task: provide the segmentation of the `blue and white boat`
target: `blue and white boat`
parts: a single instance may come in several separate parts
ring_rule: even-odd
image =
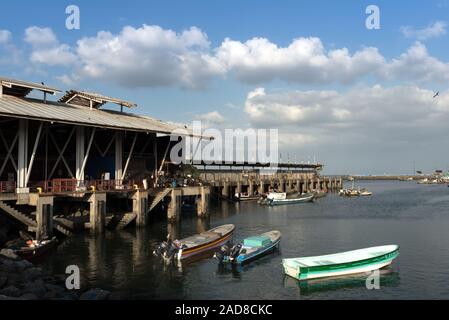
[[[220,251],[215,253],[215,257],[221,262],[227,262],[239,264],[243,264],[256,259],[278,248],[281,240],[281,232],[274,229],[273,231],[267,232],[257,236],[254,236],[244,239],[242,243],[237,244],[233,246],[227,244],[221,247]]]

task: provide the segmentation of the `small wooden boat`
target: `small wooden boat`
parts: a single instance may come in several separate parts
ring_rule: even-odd
[[[395,258],[399,255],[399,246],[395,245],[388,245],[386,246],[374,247],[334,254],[301,258],[283,259],[283,265],[285,273],[290,276],[299,280],[303,280],[346,275],[372,271],[380,269],[391,264]]]
[[[160,255],[167,259],[171,260],[173,257],[177,260],[182,260],[212,250],[221,246],[232,239],[233,233],[236,227],[232,224],[228,224],[217,227],[205,232],[179,240],[171,241],[168,236],[167,241],[162,243],[154,252],[155,255]]]
[[[8,248],[12,250],[16,255],[23,259],[29,260],[33,260],[37,258],[41,257],[47,253],[51,250],[56,247],[57,243],[57,238],[53,237],[52,239],[48,240],[39,241],[30,239],[26,241],[24,240],[18,241],[14,244],[10,244]]]
[[[279,246],[281,238],[281,232],[274,229],[273,231],[267,232],[260,235],[247,238],[243,240],[243,243],[240,243],[232,247],[228,245],[222,246],[220,251],[215,253],[215,257],[221,262],[228,262],[240,264],[243,264],[258,258],[272,251]]]
[[[287,197],[285,193],[284,192],[283,196],[279,196],[279,194],[275,197],[274,198],[270,198],[270,194],[267,198],[267,204],[272,206],[277,205],[290,204],[294,204],[312,202],[314,199],[314,194],[312,193],[299,194],[295,196],[291,197]]]

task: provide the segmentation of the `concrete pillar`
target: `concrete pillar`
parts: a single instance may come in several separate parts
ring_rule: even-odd
[[[84,180],[84,176],[85,177],[83,168],[82,168],[85,156],[85,128],[83,127],[77,127],[76,130],[76,153],[75,158],[76,158],[75,162],[76,168],[76,175],[75,175],[78,180]]]
[[[237,184],[236,189],[236,193],[240,193],[238,194],[242,193],[242,185],[241,181],[238,181]]]
[[[198,199],[197,206],[197,212],[199,218],[204,217],[208,215],[209,213],[209,207],[210,193],[210,189],[207,187],[202,186],[201,188],[200,186],[200,198]]]
[[[285,187],[285,180],[281,179],[279,181],[279,191],[282,192],[286,192]]]
[[[265,185],[263,180],[260,180],[259,183],[259,194],[261,195],[265,193]]]
[[[137,214],[136,221],[136,226],[138,227],[142,227],[147,225],[148,219],[148,192],[146,191],[138,191],[134,193],[132,198],[133,202],[133,213]]]
[[[100,233],[104,232],[105,225],[106,205],[106,193],[93,193],[88,200],[90,204],[90,229],[92,233]]]
[[[37,226],[36,235],[36,239],[39,241],[45,239],[51,239],[53,232],[53,205],[54,201],[53,197],[39,197],[37,201],[36,218]]]
[[[301,192],[301,182],[298,178],[298,180],[296,180],[296,186],[295,191],[297,192]]]
[[[222,192],[222,196],[225,198],[229,198],[230,187],[228,182],[224,182]]]
[[[177,189],[173,189],[171,192],[171,200],[168,207],[167,212],[167,218],[169,222],[179,221],[181,211],[182,197],[182,191]]]
[[[26,185],[26,179],[28,168],[28,124],[29,124],[28,120],[20,119],[19,122],[19,132],[18,143],[17,180],[17,190],[16,190],[18,194],[25,193],[29,193],[29,189]]]
[[[115,146],[115,180],[120,180],[118,185],[122,185],[121,184],[123,169],[123,132],[119,131],[116,133]]]
[[[248,180],[248,194],[249,196],[253,196],[254,194],[254,181],[252,180]]]
[[[343,189],[343,180],[340,176],[339,181],[339,189]]]
[[[176,223],[169,222],[167,225],[167,235],[169,235],[171,240],[175,240],[180,238],[179,225],[180,224]]]
[[[321,186],[321,181],[318,177],[317,179],[317,183],[316,190],[321,190],[322,189]]]

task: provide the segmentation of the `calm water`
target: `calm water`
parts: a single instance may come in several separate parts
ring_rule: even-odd
[[[261,207],[255,203],[237,204],[223,202],[213,206],[210,218],[205,221],[198,220],[193,213],[183,215],[180,226],[170,227],[162,220],[143,230],[108,232],[102,237],[79,235],[63,243],[44,265],[45,270],[63,274],[67,265],[75,264],[80,267],[83,278],[89,285],[111,290],[116,298],[135,299],[413,299],[448,299],[449,294],[449,188],[445,185],[418,185],[413,182],[381,182],[373,181],[359,183],[374,192],[373,197],[347,198],[331,195],[315,203],[273,207]],[[206,259],[178,267],[166,267],[159,258],[152,256],[152,248],[165,237],[168,229],[181,238],[215,226],[229,223],[236,224],[235,240],[276,229],[283,233],[280,250],[243,268],[220,268],[214,259]],[[386,244],[400,244],[400,255],[391,268],[381,273],[381,290],[366,290],[364,278],[360,276],[302,283],[284,276],[281,264],[281,258],[324,254]]]

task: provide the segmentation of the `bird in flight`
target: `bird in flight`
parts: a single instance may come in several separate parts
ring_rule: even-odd
[[[436,92],[433,97],[433,98],[437,98],[435,97],[439,96],[439,92]]]

